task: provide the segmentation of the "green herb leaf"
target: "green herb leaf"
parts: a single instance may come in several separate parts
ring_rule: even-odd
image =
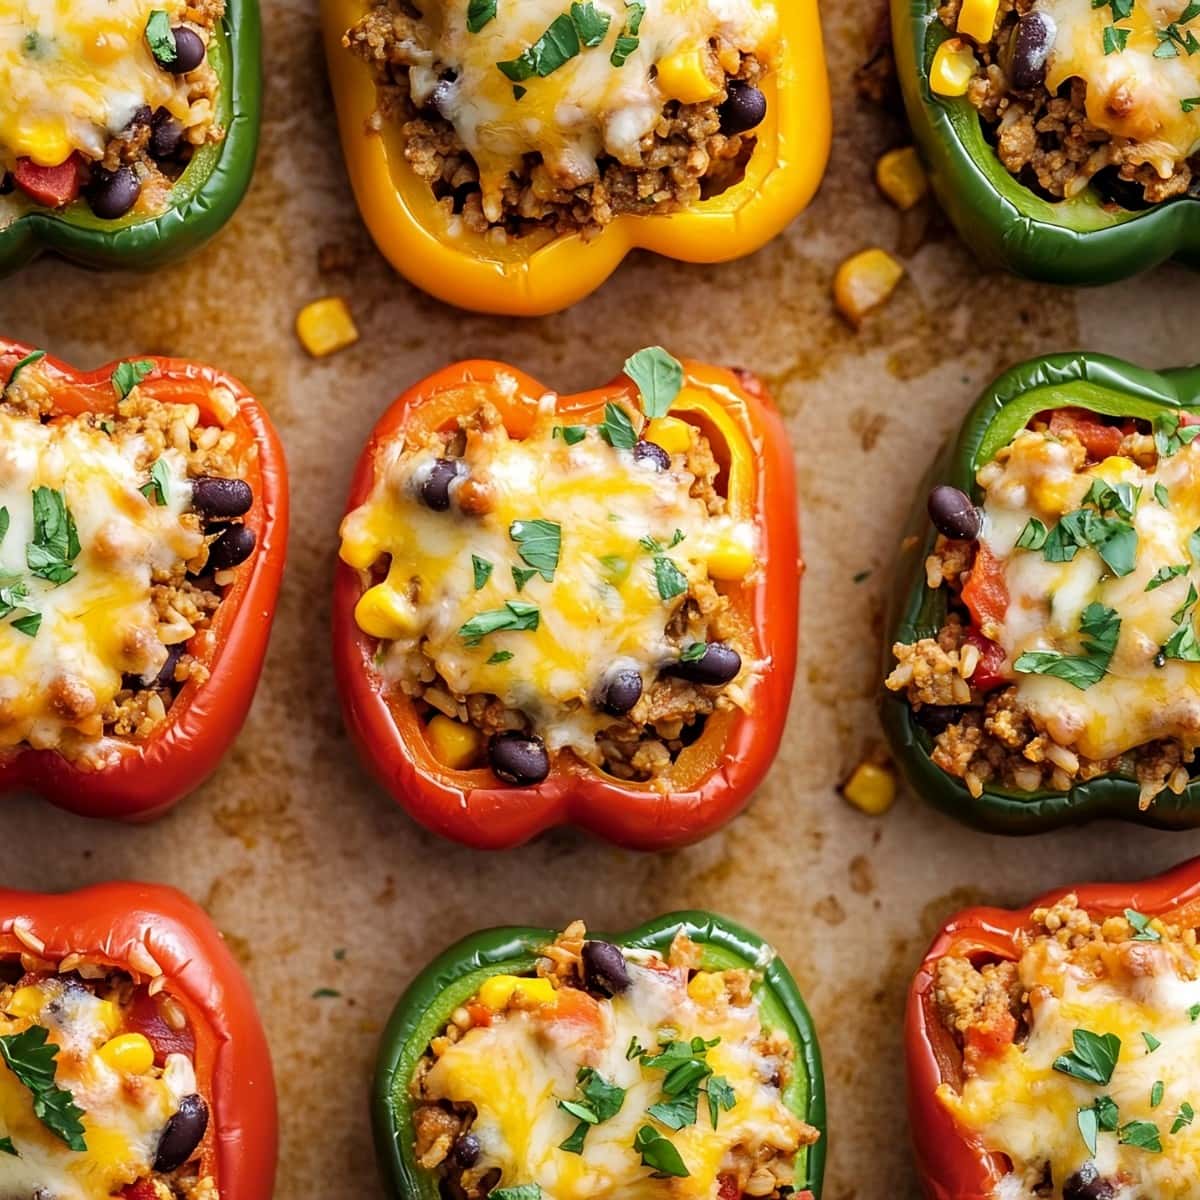
[[[632,1035],[625,1055],[626,1061],[631,1061],[636,1058],[642,1057],[646,1052],[644,1047],[642,1047],[636,1035]]]
[[[687,578],[678,568],[673,561],[664,555],[657,555],[654,559],[654,569],[657,588],[661,599],[668,600],[688,592],[689,584]]]
[[[570,1135],[559,1144],[559,1148],[565,1152],[582,1155],[590,1124],[581,1120]]]
[[[1189,569],[1188,564],[1179,564],[1159,568],[1148,582],[1144,590],[1148,592],[1155,590],[1171,580],[1185,574]]]
[[[1129,30],[1110,25],[1105,27],[1103,33],[1103,49],[1106,56],[1115,52],[1124,51],[1130,34]]]
[[[1152,1053],[1161,1046],[1161,1041],[1148,1032],[1143,1031],[1142,1036],[1146,1044],[1148,1053]]]
[[[7,507],[0,507],[0,543],[2,543],[7,533],[10,526],[10,515]]]
[[[538,574],[536,570],[532,568],[514,566],[511,568],[514,584],[518,593],[521,593],[528,582]]]
[[[479,32],[484,28],[495,18],[497,11],[497,0],[470,0],[468,7],[466,22],[468,32],[473,34]]]
[[[29,638],[36,638],[43,620],[42,613],[30,612],[25,615],[12,619],[11,626]]]
[[[575,1153],[581,1153],[589,1126],[609,1120],[619,1112],[625,1100],[626,1090],[607,1081],[591,1068],[581,1068],[577,1075],[580,1100],[559,1100],[557,1106],[577,1118],[580,1124],[559,1148]]]
[[[1127,908],[1124,913],[1126,919],[1135,931],[1133,941],[1145,941],[1156,942],[1161,940],[1161,935],[1149,925],[1152,918],[1135,910]]]
[[[493,1189],[488,1195],[488,1200],[542,1200],[542,1192],[539,1184],[528,1184],[513,1187]]]
[[[311,994],[311,998],[340,998],[342,994],[340,991],[329,987],[321,987],[314,990]]]
[[[1185,113],[1190,113],[1200,106],[1200,97],[1182,98],[1180,104],[1181,110]]]
[[[617,68],[623,67],[630,56],[637,51],[640,43],[639,32],[646,11],[645,4],[640,0],[625,0],[626,12],[625,23],[615,43],[610,59],[611,64]]]
[[[165,506],[168,502],[171,476],[169,466],[164,458],[159,457],[152,466],[150,476],[150,481],[139,489],[144,496],[158,506]]]
[[[0,398],[5,398],[15,383],[20,373],[27,367],[46,357],[46,352],[42,350],[35,350],[20,359],[13,367],[6,383],[0,394]]]
[[[1081,1136],[1090,1153],[1093,1157],[1097,1152],[1097,1142],[1099,1126],[1097,1113],[1094,1107],[1086,1107],[1077,1110],[1077,1125]]]
[[[569,13],[565,13],[556,18],[536,42],[515,59],[496,63],[497,67],[513,82],[522,83],[535,76],[546,78],[579,54],[581,50],[579,33]]]
[[[1150,1099],[1150,1108],[1156,1108],[1161,1104],[1164,1093],[1164,1083],[1160,1080],[1154,1083],[1151,1090]]]
[[[1170,1132],[1173,1134],[1178,1132],[1183,1128],[1191,1124],[1195,1116],[1195,1112],[1192,1105],[1189,1102],[1183,1101],[1179,1108],[1178,1114],[1171,1128]]]
[[[608,402],[605,407],[604,421],[599,427],[601,435],[616,449],[631,449],[636,445],[637,437],[630,419],[626,412],[615,403]]]
[[[696,1123],[698,1113],[699,1089],[697,1085],[677,1097],[658,1102],[647,1109],[647,1114],[668,1128],[676,1131]]]
[[[1165,486],[1161,483],[1156,483],[1153,490],[1156,502],[1164,509],[1169,507],[1169,493]]]
[[[19,1082],[32,1093],[34,1114],[43,1125],[76,1152],[86,1152],[85,1129],[81,1122],[83,1111],[75,1103],[71,1092],[58,1086],[55,1081],[58,1046],[48,1041],[48,1032],[44,1027],[33,1025],[19,1033],[0,1037],[0,1057]]]
[[[512,660],[514,656],[513,652],[506,650],[502,650],[494,653],[487,659],[487,665],[498,665]]]
[[[701,641],[690,643],[682,652],[679,657],[679,662],[691,663],[700,661],[704,656],[708,648],[708,643]]]
[[[585,439],[587,435],[587,427],[582,425],[567,426],[557,427],[561,432],[561,435],[565,443],[569,446],[577,444]]]
[[[481,590],[486,584],[494,571],[494,565],[489,561],[472,554],[473,581],[475,591]]]
[[[145,37],[156,61],[164,66],[175,64],[177,57],[177,51],[168,13],[163,10],[153,10],[150,14],[145,29]]]
[[[583,46],[590,48],[597,46],[603,41],[609,29],[612,17],[597,10],[592,0],[584,0],[584,2],[574,2],[571,7],[571,17]]]
[[[119,399],[124,399],[155,370],[155,363],[148,360],[135,360],[120,363],[114,371],[111,378],[114,389]],[[167,14],[163,13],[164,19]]]
[[[11,1138],[3,1136],[0,1140],[0,1153],[7,1154],[16,1157],[20,1157]]]
[[[1100,1085],[1109,1083],[1118,1059],[1121,1043],[1117,1035],[1109,1033],[1099,1035],[1084,1029],[1074,1029],[1073,1034],[1073,1050],[1055,1059],[1052,1069],[1079,1079]]]
[[[689,1177],[690,1173],[673,1143],[650,1125],[642,1125],[635,1136],[634,1148],[641,1156],[641,1164],[652,1169],[656,1175],[680,1178]]]
[[[1200,1016],[1200,1003],[1199,1003],[1192,1006],[1186,1011],[1190,1021],[1194,1023]]]
[[[1023,653],[1013,666],[1017,672],[1049,675],[1062,679],[1081,690],[1086,690],[1103,678],[1118,642],[1121,622],[1115,610],[1093,602],[1087,606],[1081,615],[1081,655],[1067,655],[1059,651],[1031,651]]]
[[[1133,570],[1136,558],[1137,534],[1132,524],[1125,518],[1100,516],[1094,509],[1083,508],[1064,515],[1047,536],[1043,549],[1046,560],[1052,562],[1071,562],[1079,548],[1093,547],[1117,577],[1127,575]]]
[[[61,491],[39,486],[33,493],[33,540],[26,546],[26,560],[29,570],[35,575],[57,585],[65,584],[77,574],[71,565],[81,552],[74,520]]]
[[[506,602],[503,608],[479,613],[460,627],[459,634],[469,646],[477,645],[485,636],[498,631],[535,631],[539,626],[540,612],[537,606],[523,601],[514,600]]]
[[[706,1088],[706,1092],[711,1124],[714,1130],[718,1127],[719,1114],[722,1109],[728,1111],[732,1109],[736,1102],[736,1094],[725,1077],[713,1075],[708,1081]]]
[[[517,545],[519,557],[536,573],[540,573],[547,582],[552,581],[559,562],[561,547],[561,526],[556,522],[540,519],[512,521],[509,531],[510,536]]]
[[[1200,435],[1200,424],[1181,425],[1181,414],[1175,411],[1168,410],[1159,415],[1154,422],[1155,442],[1159,455],[1165,457],[1173,455]]]
[[[645,415],[649,418],[659,418],[666,415],[682,389],[684,381],[684,372],[681,363],[661,347],[655,346],[638,351],[625,362],[624,373],[638,386]]]
[[[1118,1141],[1123,1144],[1146,1150],[1150,1152],[1158,1153],[1162,1151],[1159,1129],[1155,1123],[1134,1120],[1121,1127],[1118,1133]]]
[[[1026,549],[1034,551],[1041,550],[1045,545],[1048,534],[1047,526],[1037,518],[1030,518],[1020,535],[1016,543],[1017,548]]]

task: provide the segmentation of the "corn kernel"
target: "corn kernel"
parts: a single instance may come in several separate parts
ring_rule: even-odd
[[[860,252],[841,264],[836,273],[834,283],[834,300],[839,311],[855,326],[859,325],[866,314],[886,301],[903,277],[904,267],[883,249],[871,248]]]
[[[109,32],[99,32],[84,46],[84,52],[89,60],[99,65],[106,65],[116,61],[129,52],[128,43],[121,35]]]
[[[744,579],[755,566],[756,558],[752,550],[741,542],[733,539],[726,539],[714,549],[707,558],[708,574],[715,579],[725,581],[739,581]]]
[[[359,334],[347,305],[341,297],[327,297],[310,303],[301,310],[296,319],[296,332],[303,346],[310,355],[318,358],[328,356],[353,344],[358,340]]]
[[[355,570],[366,570],[379,558],[381,550],[376,538],[364,530],[347,528],[343,530],[339,552],[340,558]]]
[[[415,609],[410,601],[385,582],[369,589],[359,600],[355,609],[355,618],[357,626],[370,636],[384,640],[394,640],[415,634],[418,627]]]
[[[667,97],[689,105],[709,101],[721,93],[721,85],[714,82],[705,69],[706,48],[697,47],[690,50],[681,51],[660,60],[657,65],[657,83]]]
[[[121,1016],[116,1006],[112,1001],[104,1000],[99,1000],[95,1007],[96,1020],[107,1030],[112,1031],[117,1029],[121,1023]]]
[[[549,979],[539,978],[527,978],[508,975],[497,975],[489,978],[481,985],[478,995],[478,1001],[493,1011],[502,1011],[509,1006],[518,993],[527,1001],[536,1004],[552,1004],[555,1000],[555,990]]]
[[[957,22],[957,31],[971,38],[978,43],[983,44],[991,41],[999,5],[999,0],[963,0]]]
[[[974,53],[968,44],[959,38],[950,38],[940,43],[935,52],[929,76],[931,90],[938,95],[950,97],[964,96],[971,78],[977,73],[978,63]]]
[[[859,764],[842,788],[842,794],[849,802],[866,814],[874,816],[882,815],[893,805],[896,795],[896,781],[893,773],[889,768],[870,762],[864,762]]]
[[[681,454],[687,452],[691,444],[691,427],[686,421],[668,416],[653,419],[648,422],[645,432],[645,438],[664,449],[670,454]]]
[[[710,1005],[719,1000],[725,989],[724,978],[718,973],[707,971],[699,971],[690,980],[687,987],[688,995],[692,1000],[701,1005]]]
[[[21,129],[18,139],[19,149],[38,166],[53,167],[63,164],[71,155],[73,148],[64,128],[54,124],[38,122]]]
[[[45,996],[41,988],[35,985],[31,985],[16,989],[5,1009],[13,1017],[33,1017],[41,1011],[45,1000]]]
[[[928,179],[913,146],[905,146],[888,151],[877,161],[875,174],[877,185],[890,202],[903,212],[912,209],[928,192]]]
[[[1136,464],[1129,458],[1122,456],[1110,456],[1098,464],[1093,471],[1094,475],[1110,485],[1128,481],[1137,471]]]
[[[427,734],[431,746],[439,762],[454,770],[468,769],[479,761],[483,740],[481,732],[474,727],[437,713],[428,723]]]
[[[126,1033],[113,1038],[104,1044],[98,1052],[101,1059],[113,1070],[127,1074],[138,1075],[146,1073],[153,1066],[155,1057],[152,1045],[144,1035],[139,1033]]]

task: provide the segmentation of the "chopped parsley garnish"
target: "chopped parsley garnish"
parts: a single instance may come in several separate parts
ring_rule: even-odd
[[[16,1157],[20,1157],[10,1137],[4,1137],[0,1139],[0,1153],[7,1154]]]
[[[163,10],[153,10],[150,14],[145,29],[146,39],[154,57],[160,64],[168,65],[176,63],[177,51],[168,13]]]
[[[717,1128],[719,1120],[719,1114],[721,1110],[730,1111],[736,1103],[736,1095],[725,1077],[713,1075],[709,1080],[705,1089],[707,1097],[710,1119],[713,1129]]]
[[[168,502],[171,476],[169,467],[165,459],[160,458],[155,461],[151,469],[149,482],[139,489],[143,495],[157,506],[165,506]]]
[[[9,391],[15,383],[20,373],[27,367],[46,357],[46,352],[42,350],[35,350],[20,359],[13,367],[2,392],[0,392],[0,397],[6,397]]]
[[[642,1047],[636,1035],[632,1035],[625,1055],[626,1061],[631,1061],[636,1058],[640,1057],[646,1053],[644,1047]]]
[[[486,665],[498,665],[510,661],[514,656],[513,652],[506,650],[502,650],[494,653],[488,658]]]
[[[1090,1083],[1106,1086],[1110,1081],[1118,1059],[1121,1043],[1117,1035],[1109,1033],[1099,1035],[1085,1029],[1076,1028],[1073,1032],[1073,1050],[1056,1058],[1052,1065],[1055,1070]]]
[[[111,377],[113,386],[119,399],[124,399],[155,370],[154,362],[147,360],[124,361],[117,366]]]
[[[522,83],[535,76],[546,78],[581,53],[582,48],[598,45],[607,31],[610,18],[596,10],[593,3],[573,3],[570,11],[557,17],[539,38],[517,58],[496,63],[498,69],[515,83]]]
[[[518,593],[522,592],[526,584],[539,573],[535,568],[513,566],[511,569],[514,584]]]
[[[645,415],[652,420],[666,415],[682,389],[684,381],[684,374],[682,364],[659,346],[639,350],[625,362],[624,373],[638,386]]]
[[[680,662],[690,663],[700,661],[704,656],[708,648],[707,643],[702,641],[692,643],[683,650],[678,658]]]
[[[505,1188],[495,1188],[489,1194],[489,1200],[542,1200],[541,1186],[535,1183]]]
[[[1192,612],[1200,596],[1194,584],[1189,584],[1188,594],[1183,604],[1171,617],[1177,627],[1160,651],[1162,658],[1188,662],[1200,662],[1200,642],[1196,637],[1192,620]]]
[[[468,33],[477,33],[487,26],[496,16],[497,10],[497,0],[470,0],[467,13],[466,22]]]
[[[486,584],[494,571],[494,566],[491,562],[473,554],[472,557],[473,581],[475,591],[481,590]]]
[[[7,507],[0,507],[0,543],[2,543],[10,526],[10,515]]]
[[[81,1120],[84,1113],[75,1103],[71,1092],[58,1086],[55,1081],[58,1046],[48,1040],[48,1030],[41,1026],[33,1025],[19,1033],[0,1037],[0,1057],[19,1082],[32,1093],[34,1114],[43,1125],[76,1152],[86,1152],[85,1130]]]
[[[1161,1045],[1161,1041],[1148,1032],[1143,1032],[1142,1036],[1146,1044],[1148,1053],[1152,1053],[1158,1049]]]
[[[1150,1152],[1158,1153],[1162,1151],[1159,1129],[1155,1123],[1135,1120],[1127,1123],[1118,1130],[1118,1141],[1123,1144],[1146,1150]]]
[[[570,1100],[558,1100],[558,1107],[577,1119],[579,1123],[571,1135],[560,1145],[560,1149],[573,1153],[581,1154],[589,1127],[611,1119],[620,1111],[626,1096],[626,1090],[608,1082],[591,1068],[581,1068],[577,1075],[579,1098]]]
[[[1152,1086],[1150,1097],[1150,1108],[1156,1108],[1162,1103],[1164,1092],[1164,1085],[1162,1081],[1158,1080]]]
[[[1155,590],[1171,580],[1185,574],[1189,569],[1188,564],[1176,564],[1178,565],[1165,566],[1158,569],[1148,582],[1144,590],[1148,592]]]
[[[603,423],[599,427],[601,435],[616,449],[631,449],[637,444],[637,437],[628,414],[618,405],[609,401],[605,406]]]
[[[639,1059],[645,1069],[666,1071],[662,1086],[665,1097],[647,1110],[649,1116],[672,1130],[678,1130],[696,1123],[700,1095],[703,1090],[707,1098],[710,1119],[715,1130],[721,1109],[731,1110],[736,1098],[725,1077],[714,1076],[712,1068],[706,1061],[707,1051],[719,1041],[695,1037],[688,1041],[672,1041],[660,1047],[657,1054],[642,1052]]]
[[[540,573],[547,582],[552,581],[559,562],[561,546],[561,527],[559,523],[540,519],[513,521],[509,529],[510,538],[517,544],[519,556],[534,573]]]
[[[1160,482],[1154,484],[1153,493],[1158,504],[1164,509],[1169,507],[1169,494],[1167,488]]]
[[[1072,562],[1078,550],[1087,547],[1095,549],[1108,567],[1117,576],[1127,575],[1134,569],[1137,546],[1137,534],[1131,520],[1140,492],[1128,484],[1122,483],[1113,488],[1096,480],[1085,498],[1085,504],[1094,504],[1095,508],[1081,508],[1063,515],[1059,522],[1042,538],[1031,520],[1020,537],[1039,543],[1023,548],[1042,549],[1046,560],[1050,562]]]
[[[1131,519],[1142,489],[1124,482],[1111,486],[1101,480],[1094,480],[1083,502],[1093,504],[1101,511],[1111,511],[1127,519]]]
[[[1200,1016],[1200,1004],[1195,1004],[1186,1011],[1190,1021],[1195,1022]]]
[[[601,44],[608,32],[612,19],[610,15],[597,10],[593,0],[571,3],[571,17],[584,47],[591,48]]]
[[[1100,1131],[1116,1131],[1119,1123],[1118,1105],[1107,1095],[1098,1098],[1093,1105],[1077,1110],[1077,1122],[1080,1133],[1091,1154],[1095,1155],[1097,1147],[1097,1136]]]
[[[1082,611],[1080,628],[1082,654],[1068,655],[1058,651],[1028,651],[1019,656],[1014,666],[1016,672],[1048,675],[1059,678],[1081,690],[1086,690],[1103,678],[1117,646],[1121,622],[1115,610],[1093,602]]]
[[[1150,926],[1152,918],[1135,910],[1128,908],[1124,910],[1125,918],[1136,932],[1131,940],[1157,942],[1161,940],[1161,935]]]
[[[1180,104],[1181,110],[1185,113],[1190,113],[1200,106],[1200,97],[1182,98]]]
[[[655,1175],[682,1178],[689,1177],[690,1173],[673,1143],[650,1125],[643,1125],[638,1129],[633,1147],[641,1156],[642,1165],[651,1168]]]
[[[1158,416],[1154,423],[1154,434],[1156,447],[1160,456],[1168,457],[1176,453],[1200,435],[1200,424],[1182,426],[1180,413],[1168,410]]]
[[[1111,25],[1105,27],[1103,33],[1103,49],[1106,56],[1125,49],[1130,34],[1130,30]]]
[[[640,43],[640,28],[646,12],[645,4],[640,0],[625,0],[626,12],[626,19],[623,27],[615,42],[610,61],[614,67],[621,68],[632,54],[637,50]]]
[[[1185,1127],[1191,1124],[1194,1119],[1195,1113],[1192,1105],[1189,1102],[1185,1101],[1180,1105],[1177,1117],[1172,1125],[1170,1132],[1173,1134],[1178,1132]]]
[[[35,575],[58,586],[74,578],[76,573],[72,565],[81,550],[74,520],[62,493],[48,487],[39,487],[33,493],[33,540],[26,546],[26,560],[29,570]]]
[[[655,555],[654,560],[654,571],[657,588],[661,599],[669,600],[687,592],[689,586],[687,578],[679,569],[672,560],[664,555]]]
[[[486,635],[501,631],[536,631],[539,625],[540,612],[537,606],[523,601],[514,600],[506,602],[503,608],[479,613],[460,627],[459,634],[469,646],[477,645]]]
[[[1048,534],[1047,526],[1040,520],[1036,518],[1030,518],[1017,540],[1016,547],[1035,551],[1040,550],[1044,547]]]
[[[565,443],[569,446],[574,445],[584,440],[587,435],[587,427],[582,425],[574,425],[570,426],[556,426],[552,431],[552,437],[560,435]]]

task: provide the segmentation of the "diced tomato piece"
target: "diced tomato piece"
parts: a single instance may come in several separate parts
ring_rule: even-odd
[[[152,1180],[148,1178],[144,1178],[132,1184],[125,1187],[121,1193],[124,1200],[157,1200],[158,1193]]]
[[[125,1014],[127,1030],[143,1034],[150,1042],[154,1050],[156,1064],[161,1067],[170,1053],[179,1053],[195,1059],[195,1035],[189,1026],[179,1031],[175,1029],[163,1018],[158,1000],[150,995],[145,987],[140,987],[135,991],[130,1005]]]
[[[1180,426],[1190,426],[1200,424],[1200,414],[1184,411],[1180,411],[1179,418],[1179,422]]]
[[[976,625],[982,628],[1002,621],[1007,610],[1009,601],[1003,562],[993,556],[985,544],[981,543],[978,548],[973,566],[962,592],[962,600],[970,612]]]
[[[488,1027],[492,1024],[493,1012],[487,1006],[475,1001],[471,1001],[466,1006],[467,1011],[474,1025]]]
[[[57,208],[70,203],[78,197],[81,186],[79,157],[73,153],[64,163],[51,167],[39,166],[27,158],[18,159],[13,173],[14,183],[35,202],[46,207]]]
[[[969,1072],[984,1060],[997,1057],[1013,1042],[1016,1031],[1016,1019],[1009,1011],[1003,1011],[985,1024],[970,1027],[966,1030],[964,1060]]]
[[[547,1035],[552,1042],[564,1048],[570,1048],[576,1052],[598,1051],[603,1048],[606,1036],[603,1013],[597,1000],[577,988],[566,987],[558,989],[555,1004],[541,1009]]]
[[[1054,436],[1062,436],[1068,433],[1074,434],[1083,445],[1090,459],[1097,462],[1119,453],[1124,434],[1120,426],[1105,424],[1090,413],[1078,409],[1066,408],[1053,411],[1048,427]]]
[[[976,630],[969,630],[963,641],[976,647],[981,652],[978,663],[969,681],[976,689],[987,692],[1008,683],[1009,676],[1006,669],[1007,657],[1002,647],[994,641],[985,637]]]
[[[720,1177],[718,1196],[720,1200],[741,1200],[741,1194],[736,1177],[727,1175]]]

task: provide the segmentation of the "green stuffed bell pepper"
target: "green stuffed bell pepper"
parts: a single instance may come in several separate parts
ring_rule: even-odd
[[[232,215],[250,183],[257,148],[261,101],[261,27],[257,0],[187,5],[181,0],[114,0],[104,11],[81,14],[64,5],[27,5],[16,14],[14,47],[0,54],[0,276],[48,250],[88,267],[154,268],[184,256],[210,239]]]
[[[680,912],[604,940],[588,936],[580,921],[564,930],[501,928],[475,934],[446,951],[417,978],[397,1005],[383,1037],[371,1102],[376,1146],[388,1194],[398,1200],[438,1200],[443,1184],[454,1194],[505,1200],[629,1200],[692,1196],[715,1200],[739,1200],[742,1195],[819,1197],[825,1158],[825,1105],[820,1057],[812,1022],[790,973],[769,946],[734,923],[704,912]]]
[[[1193,762],[1200,737],[1200,645],[1194,625],[1200,591],[1200,440],[1200,367],[1154,373],[1107,356],[1077,353],[1047,356],[1011,368],[984,391],[955,441],[942,452],[926,480],[906,530],[884,647],[882,717],[895,757],[915,790],[942,810],[977,829],[1010,834],[1034,833],[1107,815],[1162,828],[1200,827],[1200,787]]]
[[[891,0],[892,28],[897,70],[908,116],[936,194],[964,241],[987,266],[1000,266],[1032,279],[1068,285],[1102,284],[1131,276],[1173,256],[1193,266],[1200,263],[1200,203],[1192,193],[1189,156],[1200,131],[1196,79],[1189,79],[1190,97],[1165,88],[1161,111],[1153,84],[1172,84],[1191,51],[1177,48],[1168,30],[1138,29],[1131,42],[1123,21],[1115,45],[1105,41],[1116,7],[1102,3],[1071,13],[1072,20],[1091,21],[1095,28],[1058,24],[1035,3],[998,13],[994,0],[964,0],[954,29],[939,19],[939,0]],[[1149,71],[1133,107],[1105,89]],[[1182,46],[1190,45],[1191,31],[1175,26]],[[1121,71],[1124,58],[1135,56],[1137,64]],[[1003,140],[1007,166],[997,149]]]

